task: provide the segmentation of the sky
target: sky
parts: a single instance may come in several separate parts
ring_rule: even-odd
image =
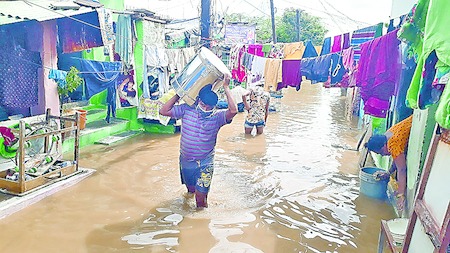
[[[380,22],[388,22],[391,12],[393,0],[273,0],[276,11],[275,15],[282,15],[283,9],[291,7],[301,9],[311,15],[320,17],[324,26],[329,30],[327,36],[337,35],[353,31],[357,29],[376,24]],[[135,7],[146,8],[157,13],[158,15],[167,16],[173,18],[191,18],[199,16],[200,4],[201,0],[126,0],[126,5]],[[253,16],[270,15],[270,0],[211,0],[214,12],[219,15],[223,15],[223,13],[241,13]]]

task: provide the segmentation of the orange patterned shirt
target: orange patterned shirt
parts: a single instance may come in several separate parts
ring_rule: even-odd
[[[387,148],[388,150],[391,154],[394,159],[404,152],[407,146],[410,134],[412,124],[412,120],[413,116],[412,115],[400,122],[394,125],[389,129],[388,129],[392,134],[387,143]]]

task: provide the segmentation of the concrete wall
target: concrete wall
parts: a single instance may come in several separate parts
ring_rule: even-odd
[[[416,190],[425,161],[435,126],[434,114],[437,106],[433,106],[426,110],[415,110],[413,116],[413,122],[409,141],[407,155],[407,188],[408,212],[410,215],[413,206]]]
[[[42,22],[43,28],[43,49],[41,54],[42,62],[44,66],[51,67],[57,69],[57,51],[56,47],[57,41],[57,37],[56,20],[52,20],[48,21]],[[50,108],[53,115],[60,116],[60,104],[59,97],[57,89],[57,85],[54,80],[48,79],[49,69],[44,69],[43,74],[44,76],[39,79],[43,82],[44,94],[44,108],[40,108],[40,110],[32,113],[39,114],[44,114],[46,108]]]
[[[448,162],[450,155],[450,145],[440,142],[439,142],[433,162],[430,175],[423,199],[427,205],[436,220],[439,228],[441,228],[444,221],[445,216],[450,200],[450,187],[448,187],[448,183],[450,180],[450,172]],[[430,253],[434,252],[434,247],[430,239],[426,234],[421,223],[418,218],[413,231],[412,240],[408,250],[409,253]]]
[[[41,48],[39,48],[42,64],[46,68],[41,68],[38,74],[38,105],[31,107],[31,115],[36,115],[45,114],[46,108],[51,108],[52,114],[60,116],[60,105],[59,96],[57,90],[57,85],[55,81],[48,78],[50,68],[58,69],[57,64],[58,59],[56,46],[57,42],[57,35],[56,20],[42,21],[40,24],[42,28],[42,39]]]

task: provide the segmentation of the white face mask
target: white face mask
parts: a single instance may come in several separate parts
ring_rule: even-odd
[[[201,105],[197,103],[196,109],[200,114],[203,118],[205,118],[209,117],[213,115],[216,109],[214,106],[211,110],[205,110]]]

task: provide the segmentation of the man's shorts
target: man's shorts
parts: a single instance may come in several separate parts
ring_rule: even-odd
[[[182,184],[184,184],[187,186],[195,186],[196,190],[202,193],[208,193],[211,184],[214,168],[214,155],[210,155],[204,159],[191,161],[186,159],[180,154],[180,171]]]
[[[250,123],[247,121],[245,121],[244,127],[247,128],[253,128],[255,125],[258,129],[258,127],[263,127],[265,126],[265,122],[264,121],[260,121],[256,123]]]

